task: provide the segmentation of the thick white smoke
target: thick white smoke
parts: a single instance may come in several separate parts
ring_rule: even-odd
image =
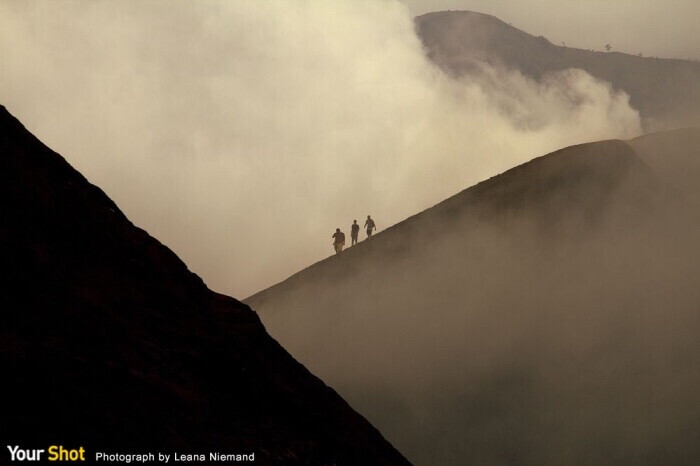
[[[636,136],[640,120],[626,97],[581,71],[569,70],[538,84],[516,73],[486,68],[479,78],[456,81],[444,75],[426,60],[407,8],[397,0],[283,1],[26,1],[0,0],[0,99],[27,127],[109,194],[133,221],[174,249],[213,288],[243,298],[332,253],[330,236],[337,226],[347,232],[354,218],[362,223],[368,213],[376,219],[380,230],[485,178],[541,154],[569,144],[607,138]]]

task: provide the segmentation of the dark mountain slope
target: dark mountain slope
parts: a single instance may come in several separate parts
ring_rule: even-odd
[[[328,380],[416,464],[617,464],[695,464],[700,458],[700,438],[695,424],[700,417],[700,399],[695,387],[700,383],[700,317],[698,313],[700,260],[698,211],[671,177],[660,177],[623,141],[606,141],[567,148],[534,160],[474,186],[348,250],[319,263],[245,300],[260,314],[270,332],[311,369]]]
[[[549,73],[570,68],[581,68],[596,78],[609,82],[617,89],[622,89],[630,95],[630,104],[639,111],[647,127],[672,126],[686,126],[700,123],[700,63],[686,60],[649,58],[615,52],[597,52],[554,45],[543,37],[535,37],[511,26],[492,16],[468,11],[450,11],[425,14],[415,19],[417,31],[431,59],[448,73],[459,76],[478,70],[476,62],[484,62],[518,70],[526,75],[539,80]]]
[[[254,312],[234,299],[211,292],[172,252],[129,222],[111,200],[22,127],[5,109],[0,106],[0,240],[2,255],[0,365],[3,375],[2,421],[0,429],[3,444],[17,444],[25,448],[44,448],[50,444],[85,447],[89,455],[101,448],[123,451],[139,447],[154,451],[165,448],[191,454],[218,450],[227,453],[256,453],[256,461],[262,464],[406,464],[405,459],[335,393],[293,359],[267,333]]]

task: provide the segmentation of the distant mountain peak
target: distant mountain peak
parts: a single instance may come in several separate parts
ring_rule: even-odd
[[[416,31],[423,43],[428,57],[447,73],[454,76],[463,76],[479,72],[479,62],[518,71],[538,81],[546,75],[569,68],[579,68],[598,79],[611,83],[613,87],[629,94],[632,106],[640,111],[645,128],[657,130],[700,125],[700,62],[687,60],[650,58],[618,52],[595,51],[555,45],[542,36],[536,37],[509,25],[494,16],[467,11],[445,11],[422,15],[415,18]]]

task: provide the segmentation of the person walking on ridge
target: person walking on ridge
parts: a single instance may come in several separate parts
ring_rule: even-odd
[[[332,236],[333,239],[334,237],[334,243],[333,243],[336,254],[342,251],[345,243],[345,236],[343,232],[342,233],[338,227],[335,232]]]
[[[372,232],[376,229],[376,227],[375,223],[369,214],[366,221],[364,225],[366,228],[367,236],[368,238],[372,236]]]
[[[358,237],[360,228],[358,223],[357,225],[357,220],[354,220],[352,225],[351,226],[351,246],[355,246],[358,242]]]

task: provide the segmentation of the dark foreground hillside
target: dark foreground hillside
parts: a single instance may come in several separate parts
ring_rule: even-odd
[[[628,53],[592,51],[555,45],[542,36],[536,37],[515,28],[492,16],[468,11],[446,11],[423,15],[415,18],[416,30],[423,43],[430,58],[445,71],[453,75],[460,76],[478,71],[478,63],[483,62],[516,70],[536,80],[542,80],[552,73],[571,68],[578,68],[601,80],[611,83],[614,88],[623,90],[630,95],[630,104],[639,111],[646,129],[662,129],[700,124],[700,62],[675,59],[665,59],[637,56],[635,51]]]
[[[688,465],[700,463],[700,338],[700,231],[699,210],[678,174],[679,159],[691,155],[699,139],[690,131],[639,139],[631,142],[645,158],[624,141],[605,141],[566,148],[515,168],[471,188],[245,300],[260,314],[268,330],[308,367],[328,381],[416,464],[543,465],[582,464],[611,465]],[[661,172],[660,165],[675,167]]]
[[[50,445],[84,446],[89,456],[102,449],[114,452],[153,451],[255,453],[256,464],[407,464],[404,458],[363,418],[352,410],[339,396],[297,362],[267,334],[257,315],[237,300],[214,293],[168,249],[130,222],[110,199],[22,127],[20,123],[0,105],[0,243],[2,247],[2,281],[0,285],[0,366],[2,378],[0,437],[3,445],[18,445],[22,448],[45,448]]]

